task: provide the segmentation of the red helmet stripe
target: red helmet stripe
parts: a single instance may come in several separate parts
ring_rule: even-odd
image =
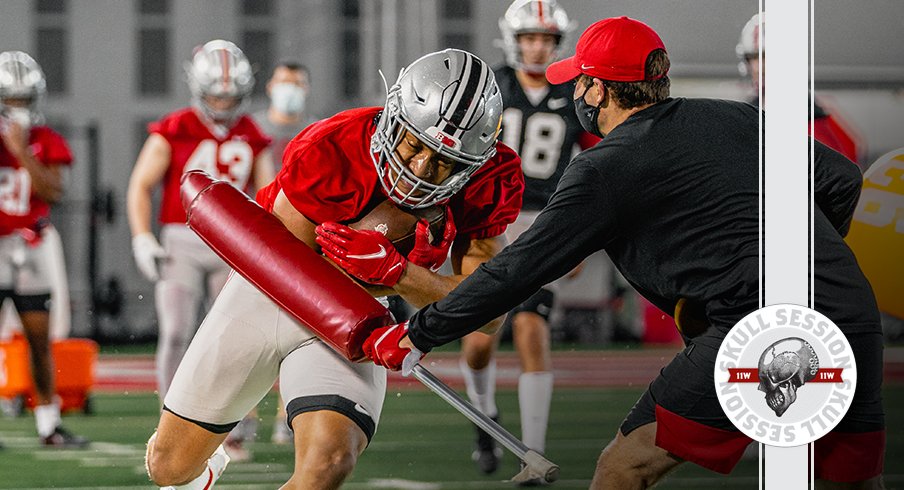
[[[226,49],[221,50],[223,77],[223,88],[224,92],[228,93],[229,85],[229,79],[230,75],[229,70],[229,55]]]

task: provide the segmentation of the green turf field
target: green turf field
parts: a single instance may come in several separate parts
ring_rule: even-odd
[[[145,475],[143,465],[144,444],[157,419],[157,400],[151,393],[125,394],[97,394],[94,400],[95,415],[69,415],[63,420],[70,429],[93,439],[92,448],[85,450],[55,450],[38,447],[31,415],[14,418],[0,418],[0,439],[6,447],[0,453],[0,488],[30,489],[61,488],[152,488]],[[438,397],[426,391],[390,391],[387,395],[383,418],[378,434],[361,459],[356,470],[344,488],[427,489],[504,489],[514,487],[503,480],[517,473],[517,461],[508,453],[498,474],[488,477],[478,474],[469,458],[473,434],[468,422]],[[560,480],[553,488],[571,489],[588,488],[596,457],[640,392],[635,389],[559,389],[554,396],[547,457],[561,466]],[[230,465],[217,488],[276,489],[292,472],[292,448],[269,444],[275,396],[265,400],[259,441],[253,445],[254,462]],[[669,477],[659,488],[757,488],[757,459],[745,459],[730,477],[722,477],[688,464]],[[900,468],[891,462],[904,460],[904,440],[892,434],[904,425],[904,414],[890,409],[887,488],[904,486]],[[498,398],[504,425],[518,435],[517,399],[514,390],[500,391]],[[904,407],[904,387],[886,388],[886,406]]]

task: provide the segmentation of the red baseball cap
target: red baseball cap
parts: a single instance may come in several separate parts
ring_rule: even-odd
[[[559,84],[572,80],[581,74],[610,81],[628,82],[643,81],[645,77],[645,67],[647,58],[653,50],[666,49],[659,35],[651,28],[642,22],[624,16],[620,17],[604,19],[593,24],[586,29],[579,38],[574,56],[553,63],[546,69],[546,76],[550,83]]]

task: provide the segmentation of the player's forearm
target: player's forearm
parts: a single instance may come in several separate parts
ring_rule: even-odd
[[[130,184],[127,194],[127,213],[132,236],[137,236],[141,234],[151,232],[151,191],[138,185]]]
[[[422,308],[431,303],[438,301],[447,295],[468,275],[458,275],[446,276],[431,272],[423,268],[409,263],[408,267],[399,282],[394,289],[394,293],[398,294],[410,304],[416,308]],[[481,326],[478,331],[489,334],[494,334],[501,326],[505,316],[501,316]]]
[[[62,179],[58,172],[43,164],[27,151],[16,156],[20,164],[29,174],[31,179],[33,192],[39,197],[49,204],[54,204],[62,198],[64,189],[63,190]]]
[[[466,276],[462,275],[445,276],[433,272],[409,262],[399,281],[393,288],[395,293],[400,295],[403,299],[416,308],[420,308],[443,298],[459,284]]]

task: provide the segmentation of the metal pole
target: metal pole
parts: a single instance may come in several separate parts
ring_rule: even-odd
[[[88,255],[87,266],[89,302],[90,311],[88,316],[90,324],[89,329],[89,335],[93,340],[98,340],[100,335],[99,314],[97,310],[97,304],[99,280],[98,250],[99,238],[99,225],[101,209],[100,188],[99,183],[100,175],[99,169],[100,161],[98,123],[91,121],[86,128],[88,148],[88,190],[90,206],[88,229]]]
[[[513,482],[518,482],[541,478],[549,484],[558,478],[559,467],[546,459],[536,451],[530,449],[514,436],[497,423],[475,408],[447,385],[437,378],[429,370],[417,363],[412,370],[414,377],[447,402],[524,462],[526,466],[519,474],[512,478]]]

